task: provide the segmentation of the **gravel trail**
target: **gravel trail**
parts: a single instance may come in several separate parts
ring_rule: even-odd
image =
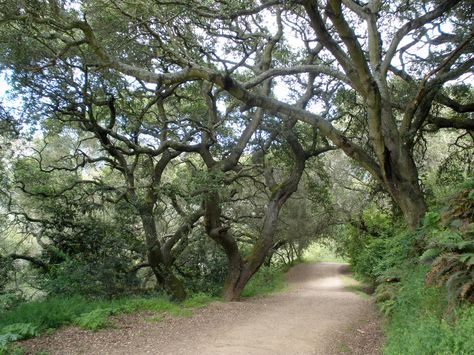
[[[23,344],[33,353],[39,350],[46,350],[48,354],[120,354],[124,355],[155,354],[223,355],[232,354],[273,354],[320,354],[324,355],[337,354],[380,354],[381,337],[379,322],[370,299],[362,297],[346,289],[341,278],[346,266],[338,263],[299,264],[290,270],[287,275],[289,290],[269,296],[252,298],[239,302],[226,303],[216,302],[205,308],[194,311],[191,317],[167,317],[159,322],[150,322],[151,314],[143,313],[117,317],[115,321],[118,327],[93,333],[73,327],[64,328],[50,335],[27,341]]]

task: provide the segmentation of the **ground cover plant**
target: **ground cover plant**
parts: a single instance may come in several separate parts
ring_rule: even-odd
[[[367,227],[365,233],[354,233],[353,227],[349,227],[349,257],[353,265],[353,269],[360,278],[370,281],[377,285],[375,296],[381,311],[387,318],[385,354],[470,354],[474,345],[472,335],[474,331],[473,282],[472,244],[474,240],[472,211],[474,184],[472,179],[466,181],[441,199],[425,217],[422,225],[414,232],[392,224],[387,217],[374,216],[374,211],[368,211],[364,221]]]

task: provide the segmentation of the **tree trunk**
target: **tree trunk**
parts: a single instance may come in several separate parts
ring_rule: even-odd
[[[228,263],[229,267],[228,274],[225,281],[222,293],[223,299],[226,301],[239,301],[241,293],[246,284],[251,277],[246,277],[246,266],[240,256],[240,254],[237,254],[232,257],[228,258]]]
[[[275,233],[277,228],[279,212],[284,203],[297,188],[299,180],[301,176],[299,172],[286,181],[293,182],[284,184],[274,193],[266,211],[262,230],[259,238],[253,247],[252,252],[246,260],[242,260],[238,248],[227,248],[223,245],[227,255],[229,268],[228,273],[223,290],[223,297],[225,301],[239,301],[241,293],[252,276],[259,270],[273,246]],[[218,243],[219,239],[214,238]]]
[[[158,272],[161,277],[163,287],[170,295],[172,300],[175,301],[181,302],[185,300],[187,296],[186,289],[185,289],[183,281],[176,276],[174,274],[170,267],[163,265]],[[157,274],[155,272],[155,277]]]
[[[287,137],[294,151],[296,158],[296,162],[291,175],[284,183],[280,184],[277,190],[273,193],[266,210],[261,233],[259,238],[253,247],[252,252],[244,263],[238,253],[233,258],[229,258],[229,275],[226,281],[223,292],[224,301],[239,301],[241,293],[250,279],[261,267],[274,244],[274,237],[277,230],[279,214],[283,205],[293,193],[297,190],[300,179],[304,170],[306,158],[302,149],[298,142]]]
[[[406,137],[400,136],[393,114],[389,98],[382,98],[379,92],[375,91],[369,95],[368,104],[369,124],[370,136],[382,174],[378,177],[384,185],[401,210],[409,227],[414,230],[418,226],[426,211],[426,205],[423,193],[418,178],[418,170],[413,158],[413,142]]]
[[[264,227],[259,239],[254,246],[251,254],[246,261],[243,261],[239,254],[229,259],[229,270],[223,290],[223,297],[225,301],[238,301],[244,288],[253,275],[260,269],[273,245],[273,241],[276,230],[279,208],[276,210],[277,203],[270,203],[267,210],[267,215],[271,215],[271,222],[269,218],[265,218]],[[272,210],[268,213],[268,209]]]
[[[386,181],[386,185],[391,195],[400,208],[409,227],[413,230],[419,225],[423,217],[426,212],[427,208],[424,196],[418,181],[416,170],[416,166],[415,168],[396,171],[391,177],[385,175]]]
[[[183,301],[186,297],[186,293],[184,285],[182,281],[174,275],[171,269],[171,265],[167,265],[164,261],[159,240],[158,240],[155,221],[152,213],[147,212],[145,208],[141,208],[140,215],[145,233],[146,241],[148,262],[157,280],[158,285],[164,289],[168,293],[169,293],[172,299],[178,301]]]

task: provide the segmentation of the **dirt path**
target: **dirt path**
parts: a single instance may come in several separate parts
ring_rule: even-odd
[[[33,352],[44,348],[49,354],[231,354],[378,354],[380,346],[380,335],[373,306],[369,300],[345,289],[341,276],[345,265],[333,263],[319,263],[317,264],[302,264],[291,269],[287,276],[290,290],[272,296],[248,299],[242,302],[226,303],[217,302],[206,308],[195,311],[192,317],[167,318],[160,322],[150,322],[150,314],[143,313],[132,316],[124,316],[117,319],[117,328],[94,333],[76,328],[65,328],[51,335],[31,340],[24,344]]]

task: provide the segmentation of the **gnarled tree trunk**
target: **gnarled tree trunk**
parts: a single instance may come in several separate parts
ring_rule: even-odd
[[[229,228],[222,226],[220,218],[221,216],[221,210],[219,204],[219,196],[217,192],[213,193],[211,198],[206,201],[206,228],[208,235],[223,247],[228,259],[228,273],[223,290],[223,296],[225,301],[238,301],[244,288],[252,276],[257,272],[264,262],[273,245],[278,223],[278,218],[281,208],[291,195],[296,191],[305,167],[307,156],[293,132],[286,132],[287,140],[291,147],[295,157],[295,162],[290,176],[281,184],[272,183],[268,188],[273,192],[267,207],[260,236],[254,245],[251,253],[246,260],[242,258],[236,241],[231,234]]]
[[[186,291],[183,282],[173,274],[170,262],[165,261],[157,233],[154,217],[150,210],[142,206],[140,210],[140,215],[145,233],[147,252],[147,257],[149,265],[153,272],[157,280],[158,285],[168,292],[175,301],[183,301],[186,297]]]

